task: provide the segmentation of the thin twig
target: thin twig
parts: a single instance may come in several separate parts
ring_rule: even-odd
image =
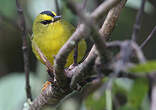
[[[146,61],[146,60],[143,53],[139,47],[135,42],[132,42],[132,48],[133,48],[137,58],[138,58],[139,62],[141,63],[145,63]]]
[[[140,48],[139,47],[135,42],[131,41],[127,40],[129,41],[125,41],[121,42],[120,46],[120,50],[121,50],[119,54],[120,55],[117,55],[115,62],[113,64],[114,71],[116,69],[122,70],[123,68],[123,72],[127,67],[125,66],[129,64],[128,63],[130,60],[130,58],[133,57],[131,56],[135,54],[140,63],[145,63],[146,61],[146,60]]]
[[[21,28],[22,36],[22,44],[23,42],[22,47],[24,59],[24,67],[26,82],[26,91],[27,99],[31,99],[32,100],[31,90],[29,82],[29,70],[30,72],[29,63],[29,58],[28,47],[26,35],[26,29],[24,16],[23,11],[23,9],[22,9],[18,0],[16,0],[17,14],[18,12],[19,18],[19,22],[20,20],[19,25],[20,30]]]
[[[156,26],[155,26],[152,31],[147,38],[141,45],[140,48],[143,48],[148,42],[152,37],[156,31]]]
[[[76,42],[74,50],[74,65],[77,65],[78,63],[77,59],[78,61],[78,43]],[[83,2],[81,6],[82,9],[85,9],[87,2],[87,0],[83,0]],[[81,24],[80,19],[78,25],[80,25]]]
[[[132,39],[134,41],[136,41],[136,39],[140,30],[141,26],[142,17],[144,13],[144,8],[146,0],[142,0],[141,6],[140,7],[138,11],[136,16],[136,20],[134,26],[133,25]]]
[[[151,93],[152,97],[151,106],[150,110],[155,110],[156,106],[156,84],[154,84],[152,88],[152,95]]]
[[[78,43],[75,44],[74,53],[74,57],[73,55],[74,59],[74,65],[75,67],[78,63],[77,59],[78,61]]]
[[[111,47],[120,47],[121,45],[121,41],[114,41],[110,42],[107,42],[106,44],[108,48]]]
[[[107,0],[105,1],[100,5],[91,13],[91,17],[96,21],[98,21],[103,15],[103,14],[107,12],[112,8],[119,2],[121,1],[119,0]],[[124,0],[122,0],[122,1],[123,1]]]
[[[75,67],[75,68],[68,72],[68,76],[71,77],[72,77],[71,84],[70,83],[71,88],[76,88],[76,85],[79,80],[80,82],[84,80],[85,79],[87,79],[85,78],[89,76],[87,75],[91,75],[91,70],[93,69],[89,69],[93,67],[95,59],[97,54],[95,52],[95,48],[96,50],[95,45],[94,47],[91,51],[87,58],[79,65]],[[86,72],[88,73],[90,74],[86,74]]]
[[[89,0],[83,0],[82,7],[82,9],[86,9],[85,8],[87,4],[87,1]]]
[[[55,6],[57,15],[60,15],[60,12],[58,0],[55,0]]]

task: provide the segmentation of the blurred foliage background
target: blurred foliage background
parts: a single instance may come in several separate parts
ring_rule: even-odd
[[[17,25],[18,19],[16,9],[16,5],[15,0],[0,0],[0,110],[20,110],[22,107],[26,99],[25,88],[25,79],[23,69],[23,58],[21,46],[22,46],[21,37],[21,33]],[[77,101],[73,99],[66,101],[58,107],[58,109],[69,110],[106,110],[107,106],[106,100],[111,97],[112,97],[113,101],[117,106],[115,110],[139,110],[140,108],[143,110],[149,110],[148,93],[148,82],[144,79],[135,80],[131,80],[124,78],[119,78],[114,81],[113,90],[113,95],[108,98],[110,91],[107,91],[103,94],[97,90],[98,91],[91,95],[84,101]],[[135,21],[135,17],[137,10],[140,6],[141,0],[128,0],[128,1],[120,16],[115,28],[109,40],[110,41],[117,40],[121,40],[130,39],[132,32],[132,28]],[[21,3],[24,10],[26,21],[27,30],[29,35],[33,34],[31,30],[33,21],[37,14],[44,10],[55,10],[55,5],[54,0],[22,0]],[[31,72],[31,79],[30,83],[32,88],[33,98],[39,94],[43,84],[47,78],[46,67],[39,62],[37,62],[31,50],[31,44],[29,41],[29,53]],[[156,11],[154,7],[156,6],[154,0],[150,0],[146,2],[146,3],[142,26],[137,42],[140,43],[144,41],[156,23]],[[72,14],[68,8],[64,4],[63,0],[59,0],[59,4],[62,16],[71,23],[76,26],[78,18]],[[156,59],[156,51],[154,51],[156,48],[156,40],[154,36],[143,50],[145,55],[148,60]],[[105,0],[88,0],[86,8],[87,11],[90,12],[98,6],[98,5]],[[82,0],[77,0],[78,3],[82,3]],[[118,103],[116,99],[121,99]],[[45,108],[48,110],[50,108]]]

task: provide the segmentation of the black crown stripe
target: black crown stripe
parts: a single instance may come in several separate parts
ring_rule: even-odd
[[[46,14],[53,17],[56,16],[50,11],[44,11],[39,14]]]

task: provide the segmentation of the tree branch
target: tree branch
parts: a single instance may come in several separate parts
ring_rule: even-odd
[[[75,68],[68,72],[69,77],[72,77],[71,84],[70,83],[71,88],[76,88],[76,85],[78,81],[80,82],[87,78],[90,74],[91,76],[91,69],[89,68],[93,67],[95,59],[97,55],[95,49],[96,49],[95,46],[93,48],[86,59],[79,65],[75,67]]]
[[[156,31],[156,26],[155,26],[152,31],[147,38],[140,46],[140,48],[143,48],[148,42],[152,37]]]
[[[105,41],[103,35],[98,32],[98,29],[94,22],[95,22],[93,18],[92,20],[89,15],[88,17],[83,11],[76,3],[71,0],[68,0],[67,3],[68,7],[72,9],[70,10],[74,12],[82,19],[83,23],[87,25],[87,28],[89,28],[91,32],[94,32],[94,36],[93,34],[92,39],[93,39],[97,50],[101,58],[105,60],[103,61],[106,61],[107,62],[109,58],[109,55],[107,49],[106,51],[106,46]]]
[[[136,41],[136,37],[138,36],[139,31],[141,27],[142,16],[144,12],[144,7],[146,0],[142,0],[141,6],[140,7],[138,11],[136,16],[136,20],[134,26],[133,25],[132,39],[134,41]]]
[[[103,18],[103,14],[106,13],[112,8],[119,2],[121,1],[119,0],[109,0],[105,1],[99,6],[91,13],[91,18],[95,20],[96,21],[98,21],[102,16]]]
[[[132,48],[133,48],[138,59],[140,63],[145,63],[146,61],[145,57],[144,57],[143,53],[138,45],[134,42],[132,42]]]
[[[18,12],[19,18],[19,28],[21,29],[22,35],[22,46],[24,61],[24,67],[26,82],[26,91],[27,99],[31,99],[32,100],[31,90],[29,82],[29,70],[30,72],[29,63],[29,58],[28,47],[26,35],[26,29],[24,16],[23,11],[23,9],[22,9],[18,0],[16,0],[17,14]]]
[[[89,0],[83,0],[83,2],[81,8],[84,9],[85,9],[85,8],[87,4],[87,1]]]
[[[60,86],[52,85],[48,85],[48,87],[46,87],[46,89],[40,93],[40,94],[33,102],[30,106],[29,110],[39,110],[45,106],[46,104],[50,104],[54,106],[56,106],[59,102],[60,100],[64,98],[67,94],[71,93],[72,91],[69,87],[66,89],[61,89]]]
[[[104,25],[103,23],[101,30],[100,28],[100,33],[104,35],[103,36],[106,38],[104,39],[108,39],[108,37],[112,32],[118,19],[123,7],[125,6],[127,0],[123,0],[114,7],[110,10],[105,20]]]
[[[60,15],[60,12],[58,0],[53,1],[55,2],[55,7],[57,15]]]
[[[85,66],[81,67],[83,66],[81,64],[74,68],[69,74],[74,76],[73,77],[71,83],[71,87],[75,88],[74,87],[76,86],[76,82],[78,81],[82,81],[83,80],[91,74],[88,74],[88,75],[84,72],[86,68],[87,68],[90,63],[91,65],[93,61],[91,61],[94,60],[97,54],[96,55],[96,50],[95,45],[94,45],[91,51],[85,61],[83,62]],[[102,27],[99,32],[104,35],[105,38],[108,38],[108,34],[109,36],[110,34],[114,28],[113,27],[115,26],[118,16],[113,16],[115,15],[119,15],[121,12],[121,6],[122,8],[125,4],[127,0],[122,0],[122,2],[121,2],[116,6],[110,10],[106,18]],[[91,68],[94,66],[92,65],[90,68]],[[76,70],[79,70],[77,73]],[[93,59],[91,60],[87,60],[89,59]],[[83,77],[83,78],[81,77],[82,75]],[[85,63],[86,62],[88,63]]]

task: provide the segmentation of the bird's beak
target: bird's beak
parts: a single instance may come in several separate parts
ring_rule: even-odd
[[[61,16],[54,16],[54,22],[60,20],[61,18]]]

